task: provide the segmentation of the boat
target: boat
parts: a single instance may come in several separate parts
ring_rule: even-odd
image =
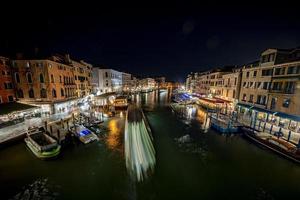
[[[125,96],[118,96],[114,101],[114,105],[116,109],[121,108],[125,108],[126,110],[128,106],[127,97]]]
[[[260,145],[261,146],[266,148],[290,160],[300,164],[300,150],[293,144],[277,137],[275,137],[269,134],[267,135],[263,135],[264,133],[249,127],[242,127],[243,133],[244,136],[248,139]],[[261,134],[263,136],[258,136]]]
[[[25,142],[27,146],[34,154],[36,156],[41,159],[49,159],[58,156],[60,152],[61,147],[54,138],[53,138],[45,133],[47,132],[42,128],[37,128],[33,129],[28,130],[26,135]]]
[[[221,115],[218,117],[213,115],[212,117],[211,115],[211,127],[216,130],[222,133],[238,133],[240,129],[238,124],[234,122],[231,121],[233,120],[228,118],[226,119],[220,119]]]
[[[74,126],[70,127],[70,132],[74,134],[82,143],[86,144],[90,143],[94,141],[98,141],[99,139],[96,134],[95,134],[90,130],[85,127],[86,126],[75,124]]]

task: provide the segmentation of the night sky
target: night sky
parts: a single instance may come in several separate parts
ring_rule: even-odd
[[[267,48],[291,48],[300,46],[300,27],[299,12],[296,5],[281,5],[275,7],[259,4],[239,6],[227,5],[207,5],[203,6],[187,4],[180,2],[161,7],[149,6],[147,8],[127,7],[92,9],[84,7],[81,12],[78,8],[69,12],[36,12],[36,15],[29,16],[25,13],[35,10],[18,13],[18,16],[12,17],[1,15],[2,26],[0,42],[0,55],[10,56],[22,51],[26,56],[36,52],[42,55],[48,55],[54,53],[69,53],[73,58],[86,60],[96,66],[105,65],[111,68],[132,73],[138,75],[165,76],[170,80],[183,81],[189,72],[205,70],[218,66],[231,65],[239,65],[257,60],[260,53]]]

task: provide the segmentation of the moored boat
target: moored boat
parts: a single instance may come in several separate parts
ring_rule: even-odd
[[[47,159],[55,157],[59,155],[61,147],[54,138],[53,138],[45,133],[47,132],[42,128],[35,128],[37,129],[28,130],[26,135],[25,142],[28,147],[34,154],[36,156],[41,159]]]
[[[245,137],[258,144],[288,159],[295,162],[300,164],[300,151],[296,146],[291,143],[277,137],[275,137],[271,135],[263,135],[264,134],[260,132],[249,127],[243,127],[242,129]],[[262,135],[263,136],[259,136],[259,134],[262,134]]]
[[[73,133],[79,140],[85,144],[86,144],[90,143],[94,141],[98,141],[99,139],[96,134],[93,133],[93,132],[82,125],[77,125],[76,123],[76,125],[71,127],[70,129],[71,133]]]

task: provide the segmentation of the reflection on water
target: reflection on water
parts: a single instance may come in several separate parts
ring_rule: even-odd
[[[114,118],[108,122],[108,127],[109,131],[107,136],[106,139],[106,143],[108,148],[112,150],[115,150],[122,151],[122,139],[124,127],[124,119]]]

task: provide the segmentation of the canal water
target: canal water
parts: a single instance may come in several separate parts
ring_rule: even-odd
[[[143,199],[229,199],[300,199],[300,166],[278,156],[249,142],[240,136],[229,136],[221,135],[211,130],[205,133],[201,131],[201,113],[194,110],[187,109],[188,115],[175,114],[169,107],[170,99],[170,92],[153,92],[136,96],[132,99],[143,106],[151,127],[154,140],[154,145],[156,152],[156,164],[154,173],[141,183],[132,180],[127,173],[124,156],[124,116],[113,118],[105,122],[108,127],[108,131],[100,135],[100,141],[88,145],[76,144],[63,150],[59,158],[51,161],[42,161],[35,158],[22,142],[0,150],[0,177],[1,199],[26,199],[26,197],[32,197],[44,199]]]

